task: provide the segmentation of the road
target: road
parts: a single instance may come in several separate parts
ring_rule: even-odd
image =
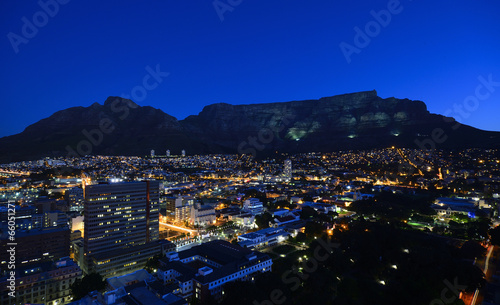
[[[488,269],[485,273],[485,277],[487,282],[486,288],[482,292],[484,297],[484,301],[486,301],[490,304],[499,304],[495,303],[495,299],[500,293],[500,287],[497,279],[494,278],[497,273],[498,275],[498,260],[500,253],[500,247],[496,246],[495,247],[488,263]],[[477,304],[481,304],[478,300]],[[496,301],[498,302],[498,298]]]
[[[498,251],[498,247],[493,246],[489,246],[487,252],[486,258],[477,260],[476,265],[482,269],[485,276],[486,282],[490,282],[495,271],[494,268],[490,268],[490,263],[492,255],[494,252]],[[477,289],[474,293],[465,294],[461,297],[465,304],[470,305],[477,305],[482,304],[484,298],[483,293],[484,295],[484,289]]]
[[[19,176],[26,175],[30,175],[30,172],[16,172],[12,171],[0,170],[0,174],[5,174]]]
[[[172,229],[177,230],[188,232],[192,234],[193,235],[197,235],[197,231],[195,230],[190,229],[183,227],[181,227],[165,223],[161,222],[160,221],[160,225],[166,226]]]
[[[284,244],[290,245],[300,249],[301,250],[307,250],[308,248],[308,246],[295,243],[292,243],[288,241],[285,241]]]

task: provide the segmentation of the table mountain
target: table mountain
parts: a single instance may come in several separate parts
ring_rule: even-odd
[[[312,100],[243,105],[234,105],[219,103],[206,106],[199,114],[190,116],[180,121],[158,109],[147,106],[140,106],[129,100],[118,97],[110,97],[102,104],[95,103],[88,107],[75,107],[56,112],[49,117],[29,126],[21,133],[0,139],[0,159],[4,161],[23,160],[49,156],[97,154],[114,155],[147,155],[152,148],[159,154],[164,154],[166,149],[178,155],[183,148],[190,154],[225,153],[247,153],[263,156],[275,151],[292,152],[324,151],[354,149],[368,149],[392,146],[422,148],[451,148],[500,147],[500,133],[481,130],[457,123],[454,119],[429,113],[424,102],[404,99],[378,97],[376,91],[367,91]]]

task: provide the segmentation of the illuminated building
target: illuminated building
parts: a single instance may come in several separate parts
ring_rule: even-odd
[[[39,262],[52,261],[64,257],[69,256],[70,252],[70,231],[68,227],[51,227],[51,228],[24,230],[20,230],[16,231],[16,240],[17,244],[16,249],[16,264],[19,268],[23,265]],[[7,264],[9,257],[7,242],[8,236],[6,229],[1,235],[0,254],[0,266],[3,270],[7,270]]]
[[[24,304],[45,304],[49,305],[66,304],[72,300],[70,285],[82,277],[82,270],[68,256],[55,262],[49,261],[16,268],[16,282],[15,297],[10,297],[7,293],[7,277],[0,279],[0,303],[5,305]]]
[[[264,211],[263,203],[258,200],[260,199],[254,198],[250,198],[246,200],[245,199],[243,206],[243,208],[246,212],[247,211],[253,215],[258,215],[263,213]]]
[[[198,204],[195,204],[191,210],[191,217],[190,222],[195,225],[210,225],[214,223],[215,223],[216,217],[215,209],[212,206],[208,205],[201,205],[197,203]]]
[[[104,184],[88,185],[85,190],[84,255],[83,269],[86,274],[95,271],[99,273],[104,277],[115,276],[128,273],[142,268],[147,259],[161,251],[161,245],[157,242],[159,235],[159,183],[155,181],[142,181],[111,184]]]
[[[292,162],[290,159],[286,159],[284,162],[284,166],[283,175],[286,180],[289,181],[292,179]]]
[[[180,288],[179,296],[187,300],[197,299],[203,302],[210,296],[216,300],[220,300],[223,294],[224,285],[229,282],[240,280],[247,281],[253,281],[259,274],[271,271],[273,260],[266,254],[252,250],[220,240],[216,240],[196,246],[188,250],[166,254],[166,258],[160,259],[160,267],[158,273],[161,279],[166,284],[177,284]]]

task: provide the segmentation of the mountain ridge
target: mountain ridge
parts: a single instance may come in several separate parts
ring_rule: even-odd
[[[499,147],[500,133],[482,130],[459,123],[452,118],[429,112],[424,102],[415,100],[378,97],[376,90],[371,90],[309,100],[237,105],[218,103],[207,105],[197,114],[179,120],[159,109],[148,106],[140,106],[130,100],[119,97],[108,97],[103,104],[94,103],[87,107],[77,106],[58,111],[48,117],[26,127],[22,133],[0,138],[0,161],[4,162],[70,155],[102,154],[115,155],[146,155],[153,148],[160,154],[169,149],[175,154],[184,149],[190,154],[227,153],[248,153],[264,156],[276,151],[293,153],[297,152],[379,148],[395,145],[402,147],[442,148]],[[437,130],[441,135],[435,136]]]

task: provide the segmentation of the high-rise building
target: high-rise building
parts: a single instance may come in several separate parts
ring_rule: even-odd
[[[70,252],[70,229],[67,227],[56,227],[25,230],[16,230],[16,264],[20,267],[28,264],[47,261],[53,261],[63,257],[69,256]],[[7,270],[7,266],[9,259],[9,255],[7,241],[9,236],[6,229],[0,235],[0,269]]]
[[[147,259],[161,251],[157,242],[159,235],[159,183],[155,181],[143,181],[109,184],[88,185],[85,189],[84,224],[84,261],[83,268],[85,273],[96,271],[104,277],[114,276],[127,273],[142,268]]]
[[[171,153],[170,154],[170,150],[167,150],[166,152],[166,156],[169,157],[170,157]]]
[[[191,220],[191,216],[192,210],[194,207],[196,199],[193,197],[187,196],[181,197],[183,196],[180,196],[175,199],[175,220],[183,222],[186,221],[190,222]]]
[[[176,197],[170,196],[162,198],[165,200],[166,216],[172,217],[175,213],[176,201]]]
[[[67,202],[68,202],[70,212],[71,211],[75,211],[79,212],[83,210],[83,189],[79,187],[74,187],[66,190],[64,195]]]
[[[153,148],[151,151],[151,157],[155,157],[155,151]]]
[[[286,159],[284,162],[284,166],[283,175],[286,180],[290,181],[292,178],[292,162],[290,159]]]
[[[36,228],[43,228],[43,214],[38,214],[36,206],[29,205],[31,206],[22,207],[16,204],[15,209],[15,222],[16,230],[30,230]],[[7,206],[0,206],[0,231],[4,232],[8,232],[8,215],[9,215]]]
[[[183,149],[181,153],[182,153],[182,157],[185,157],[186,155],[186,151]]]

